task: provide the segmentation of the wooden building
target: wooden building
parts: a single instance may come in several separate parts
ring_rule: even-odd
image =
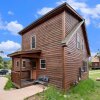
[[[39,75],[44,75],[48,76],[50,80],[50,84],[52,84],[59,88],[67,90],[68,89],[69,89],[72,84],[79,80],[88,78],[88,59],[90,55],[90,51],[88,41],[86,29],[85,25],[85,21],[71,6],[66,3],[64,3],[46,14],[19,32],[22,38],[22,47],[21,51],[18,51],[8,55],[8,56],[12,57],[12,72],[11,76],[13,82],[18,88],[26,86],[32,84],[30,81],[30,84],[29,84],[28,80],[36,79]]]
[[[100,69],[100,62],[98,57],[95,56],[91,58],[91,62],[92,64],[91,68],[94,69]]]

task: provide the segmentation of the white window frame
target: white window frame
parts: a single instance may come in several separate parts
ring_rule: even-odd
[[[19,66],[19,61],[17,59],[16,63],[16,67],[20,67]],[[18,66],[17,65],[18,62]]]
[[[35,49],[36,47],[36,35],[32,35],[31,38],[31,44],[30,42],[31,46],[31,49]],[[35,37],[35,48],[32,48],[32,37]]]
[[[40,69],[46,69],[46,60],[44,59],[40,59]],[[45,60],[45,68],[42,68],[41,65],[41,61],[44,60]]]

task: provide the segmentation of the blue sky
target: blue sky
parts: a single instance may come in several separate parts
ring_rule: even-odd
[[[4,52],[3,57],[6,57],[6,55],[19,49],[21,46],[20,47],[21,41],[21,36],[17,34],[19,31],[37,19],[46,13],[64,2],[66,2],[70,4],[76,11],[86,19],[86,24],[88,36],[90,48],[92,55],[94,55],[97,50],[100,49],[100,1],[98,0],[62,0],[1,0],[0,3],[0,50],[3,50]]]

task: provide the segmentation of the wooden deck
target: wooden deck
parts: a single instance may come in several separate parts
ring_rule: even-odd
[[[23,80],[22,78],[21,83],[22,88],[23,87],[31,85],[34,83],[34,80],[24,80],[26,79]]]
[[[12,81],[15,86],[15,87],[19,88],[32,85],[34,83],[34,79],[26,78],[28,79],[24,78],[26,79],[21,79],[20,77],[20,72],[15,72],[13,71],[11,75],[11,77]],[[23,75],[24,74],[21,75],[22,77]]]

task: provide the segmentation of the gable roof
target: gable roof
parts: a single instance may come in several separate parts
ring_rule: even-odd
[[[64,45],[68,45],[68,43],[71,39],[73,36],[81,26],[84,22],[84,20],[80,22],[71,30],[71,31],[64,39],[63,41],[62,39],[62,44]]]
[[[44,22],[47,20],[48,20],[58,14],[65,10],[66,10],[70,13],[76,17],[80,20],[84,20],[83,19],[71,6],[66,3],[63,3],[63,4],[57,7],[49,12],[43,16],[41,17],[37,20],[33,22],[18,33],[21,34],[19,35],[23,34],[31,29]]]
[[[29,25],[18,33],[21,35],[27,32],[37,26],[44,22],[57,15],[58,14],[59,14],[63,11],[67,11],[72,15],[75,17],[81,22],[83,23],[81,25],[83,29],[84,33],[85,40],[88,53],[89,57],[91,55],[90,52],[88,41],[86,29],[85,24],[86,23],[81,21],[85,21],[85,19],[80,16],[69,4],[65,3],[63,3],[63,4],[52,10],[37,20]],[[73,30],[72,34],[75,30],[77,29],[73,29]],[[78,30],[78,25],[77,28]]]
[[[90,52],[89,46],[88,42],[87,35],[85,28],[85,20],[80,21],[73,29],[72,29],[70,33],[68,33],[68,34],[64,39],[63,41],[62,39],[62,44],[63,46],[67,46],[69,41],[70,41],[73,36],[81,26],[83,26],[83,30],[86,32],[82,35],[84,35],[87,48],[87,49],[89,56],[91,55]]]
[[[99,62],[99,61],[98,57],[95,57],[95,56],[91,58],[91,62]]]
[[[13,53],[7,55],[8,57],[12,57],[18,55],[31,54],[41,53],[41,50],[30,50],[26,51],[17,51]]]

